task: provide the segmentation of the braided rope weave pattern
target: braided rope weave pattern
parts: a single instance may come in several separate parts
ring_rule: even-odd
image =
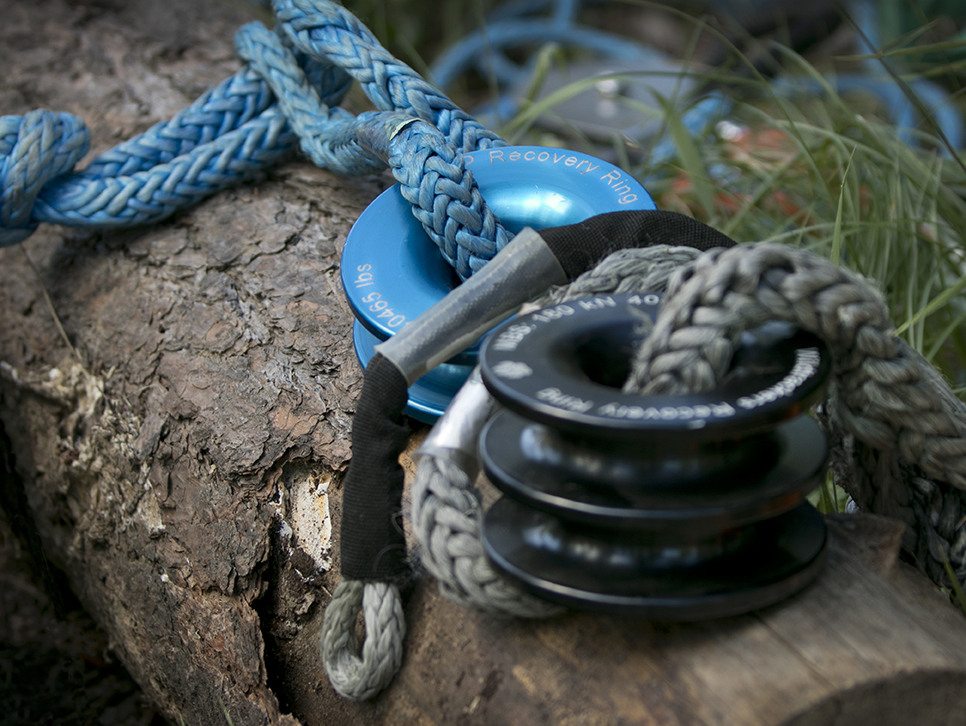
[[[295,134],[299,137],[301,150],[319,167],[345,174],[364,174],[377,172],[385,168],[385,163],[359,146],[355,141],[356,117],[338,106],[332,107],[325,103],[302,69],[295,54],[283,44],[278,35],[267,30],[261,23],[253,22],[242,27],[236,36],[235,43],[236,51],[271,87],[279,107]]]
[[[10,116],[0,118],[0,132],[7,140],[0,149],[0,195],[5,200],[0,219],[0,243],[7,245],[20,242],[32,233],[39,222],[88,227],[129,226],[157,221],[218,191],[253,178],[257,173],[291,155],[297,138],[289,131],[286,120],[272,105],[252,116],[268,91],[264,83],[252,83],[251,74],[246,70],[205,96],[173,120],[159,125],[99,157],[82,173],[69,173],[89,147],[90,135],[82,120],[70,115],[35,110],[22,117]],[[41,123],[60,129],[58,145],[73,152],[54,164],[50,154],[36,153],[36,130],[39,118],[47,119]],[[21,200],[16,214],[7,212],[9,199]],[[216,137],[213,132],[229,129]],[[224,105],[223,111],[211,110]]]
[[[124,226],[154,222],[217,191],[242,182],[292,154],[296,140],[275,108],[273,91],[258,73],[246,67],[202,96],[170,120],[162,122],[94,159],[85,169],[75,174],[69,173],[88,150],[91,134],[79,117],[42,110],[0,119],[0,194],[5,199],[21,199],[19,214],[0,215],[0,244],[8,245],[24,240],[41,221],[74,226]],[[338,103],[346,93],[351,79],[334,66],[306,59],[305,74],[325,86],[324,98],[330,103]],[[60,131],[60,146],[73,150],[68,164],[33,151],[40,118]]]
[[[626,388],[647,393],[672,393],[709,390],[724,375],[740,332],[772,319],[793,322],[821,336],[829,346],[835,363],[836,413],[844,427],[864,444],[879,450],[896,450],[907,465],[917,467],[930,477],[966,489],[966,411],[925,361],[896,336],[882,295],[856,275],[804,251],[776,245],[761,246],[708,251],[690,268],[671,279],[669,298],[651,334],[638,351]]]
[[[493,569],[485,555],[481,539],[481,529],[483,512],[478,493],[466,472],[455,463],[439,456],[425,456],[421,462],[412,490],[412,519],[417,538],[421,545],[421,562],[438,581],[440,593],[458,604],[487,612],[526,618],[548,617],[563,611],[560,607],[531,596]]]
[[[145,132],[120,144],[96,158],[80,174],[91,177],[114,177],[127,176],[168,162],[241,127],[257,118],[275,103],[273,91],[258,72],[249,67],[245,67],[200,97],[196,101],[167,121],[157,123]],[[331,79],[330,84],[321,87],[332,89],[327,97],[328,103],[339,103],[349,88],[349,77],[337,73],[338,69],[310,62],[312,66],[318,66],[320,74]],[[306,74],[311,73],[311,67],[306,67]]]
[[[435,127],[425,122],[420,121],[406,125],[391,140],[389,162],[395,177],[400,182],[402,195],[412,206],[414,215],[451,265],[464,280],[477,271],[509,242],[511,237],[486,204],[473,178],[472,172],[466,169],[462,152]]]
[[[505,245],[510,237],[486,206],[462,157],[463,152],[506,145],[411,69],[391,56],[352,14],[328,0],[276,0],[277,33],[255,22],[240,28],[235,48],[248,65],[171,119],[101,155],[82,171],[70,173],[89,148],[90,135],[80,118],[41,110],[22,117],[0,117],[0,246],[21,242],[42,222],[81,227],[122,227],[155,222],[218,191],[249,180],[288,157],[297,145],[317,165],[344,174],[374,173],[390,165],[414,207],[414,214],[462,278],[467,278]],[[338,106],[354,77],[387,119],[371,113],[355,117]],[[401,128],[397,114],[426,123]]]
[[[321,638],[323,663],[333,687],[345,698],[358,701],[372,698],[387,686],[401,666],[405,633],[405,620],[399,592],[395,585],[384,583],[365,583],[344,579],[337,587],[330,602],[326,607]],[[364,614],[366,637],[359,657],[359,645],[356,641],[356,617],[361,610]]]
[[[415,535],[420,545],[421,561],[437,580],[441,594],[457,603],[484,611],[522,617],[546,617],[562,612],[560,608],[525,593],[514,583],[493,569],[485,555],[480,538],[483,512],[479,493],[468,473],[455,462],[441,456],[422,456],[412,491],[411,518]],[[700,253],[693,247],[655,247],[623,250],[607,257],[594,269],[582,275],[569,285],[557,288],[530,305],[537,308],[597,293],[659,292],[665,289],[669,278],[679,267],[694,260]]]
[[[791,321],[823,337],[833,354],[834,371],[828,399],[820,418],[828,430],[833,457],[832,468],[838,484],[851,494],[860,509],[900,518],[909,526],[904,546],[916,556],[919,565],[934,581],[951,585],[943,563],[948,560],[960,582],[966,577],[966,405],[954,396],[935,369],[913,349],[896,337],[882,295],[860,277],[806,252],[773,244],[710,251],[671,279],[667,301],[652,332],[638,352],[626,389],[654,393],[708,390],[723,376],[740,332],[771,319]]]
[[[357,80],[372,102],[382,111],[405,110],[438,128],[449,141],[463,152],[505,145],[503,140],[460,109],[438,89],[428,83],[411,68],[392,56],[357,18],[343,8],[333,3],[316,0],[273,0],[273,7],[280,24],[280,31],[293,47],[310,56],[327,58]]]
[[[70,170],[88,151],[90,140],[89,132],[81,119],[70,114],[57,114],[43,109],[28,113],[25,117],[7,116],[0,117],[0,245],[10,245],[22,241],[36,229],[37,223],[32,217],[32,210],[38,195],[49,180]]]
[[[125,227],[156,222],[219,191],[252,179],[264,170],[288,156],[294,150],[295,136],[289,131],[286,118],[272,108],[254,120],[237,129],[168,162],[128,176],[94,178],[83,175],[61,176],[47,183],[38,197],[32,213],[33,220],[77,227]]]

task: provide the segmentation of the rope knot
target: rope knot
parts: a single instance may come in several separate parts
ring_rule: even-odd
[[[71,171],[77,162],[87,153],[90,143],[90,134],[82,119],[69,113],[57,113],[42,109],[29,112],[23,116],[0,116],[0,247],[15,244],[27,238],[37,228],[37,222],[32,219],[34,204],[42,188],[49,180]]]

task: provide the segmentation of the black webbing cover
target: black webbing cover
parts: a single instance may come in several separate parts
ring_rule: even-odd
[[[403,415],[407,399],[407,381],[396,366],[377,352],[368,363],[361,395],[354,416],[352,430],[352,459],[343,486],[343,507],[340,538],[341,572],[346,579],[387,581],[405,576],[408,572],[401,518],[401,500],[405,475],[397,460],[407,443],[409,428]]]
[[[621,249],[646,247],[656,245],[689,246],[703,251],[715,247],[731,247],[737,244],[725,235],[697,220],[675,212],[652,210],[614,212],[596,216],[579,223],[541,230],[540,234],[556,256],[570,280],[592,268],[606,256]]]
[[[344,484],[340,546],[342,575],[347,579],[385,581],[398,580],[408,574],[400,508],[405,474],[397,461],[406,444],[409,431],[403,413],[408,396],[405,376],[387,359],[377,352],[367,366],[363,388],[354,418],[352,433],[352,460]],[[714,247],[732,247],[736,242],[707,225],[680,214],[666,211],[627,211],[600,215],[577,224],[542,230],[540,234],[558,259],[570,280],[593,267],[605,256],[621,249],[656,245],[689,246],[704,250]]]

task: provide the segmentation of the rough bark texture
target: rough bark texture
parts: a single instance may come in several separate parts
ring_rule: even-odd
[[[219,724],[227,711],[233,724],[494,724],[851,724],[962,723],[966,710],[966,629],[960,617],[925,580],[895,561],[902,529],[876,518],[833,522],[830,568],[817,584],[790,603],[724,622],[674,626],[573,614],[538,624],[479,617],[437,597],[432,582],[421,582],[408,606],[409,655],[393,687],[373,704],[347,704],[332,693],[319,663],[318,634],[326,600],[338,577],[330,536],[338,528],[341,477],[349,457],[348,432],[362,377],[351,349],[351,318],[338,286],[338,254],[349,226],[387,180],[339,178],[294,161],[254,185],[226,192],[155,227],[96,235],[44,227],[21,248],[0,250],[0,407],[42,545],[111,639],[121,660],[172,723]],[[254,8],[209,2],[0,0],[0,113],[21,113],[37,106],[73,111],[89,121],[98,151],[170,115],[237,67],[230,38]],[[74,350],[65,345],[47,303],[47,292]]]
[[[3,362],[2,411],[38,529],[50,558],[66,571],[80,598],[108,632],[128,669],[173,722],[220,724],[224,704],[236,725],[280,722],[278,704],[267,684],[263,629],[282,638],[318,608],[318,600],[332,585],[327,488],[336,489],[349,457],[348,430],[362,375],[351,350],[351,316],[339,291],[338,255],[351,222],[387,182],[338,178],[303,163],[292,163],[262,182],[222,194],[158,226],[96,235],[44,227],[22,247],[0,250],[0,358]],[[72,111],[87,120],[98,152],[171,115],[239,66],[232,49],[233,33],[257,8],[191,0],[71,3],[43,0],[34,3],[0,1],[0,113],[15,114],[41,107]],[[77,356],[62,341],[44,296],[46,290]]]

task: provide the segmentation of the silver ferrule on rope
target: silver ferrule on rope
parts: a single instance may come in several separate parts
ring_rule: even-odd
[[[408,126],[421,120],[417,117],[403,112],[367,112],[357,117],[353,130],[356,142],[363,149],[379,159],[385,164],[389,162],[391,142]]]
[[[489,329],[511,315],[526,301],[554,285],[567,283],[567,277],[557,258],[537,232],[527,226],[480,271],[454,289],[397,334],[375,347],[376,351],[392,362],[411,384],[427,372],[473,344]]]
[[[499,405],[486,388],[482,380],[479,366],[477,366],[441,416],[415,454],[416,459],[426,456],[450,459],[472,479],[478,474],[479,460],[477,449],[480,431]]]

